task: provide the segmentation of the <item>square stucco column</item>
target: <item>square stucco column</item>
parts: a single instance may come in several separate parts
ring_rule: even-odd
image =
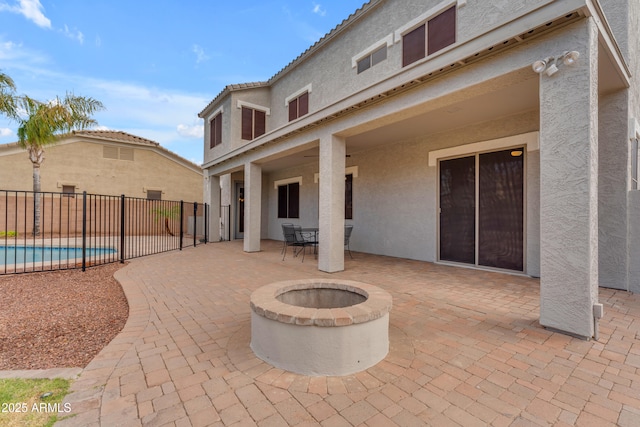
[[[580,57],[576,66],[559,65],[559,71],[551,76],[540,74],[540,219],[541,269],[540,292],[541,296],[540,317],[541,325],[588,339],[594,335],[593,305],[598,302],[598,83],[598,37],[596,25],[589,19],[568,31],[562,43],[565,48],[549,46],[555,50],[549,54],[561,54],[567,48],[579,51]]]
[[[221,220],[220,216],[221,212],[220,208],[221,204],[221,199],[220,178],[217,176],[210,176],[208,180],[208,198],[210,206],[209,207],[209,242],[218,242],[221,238],[221,228],[220,226]]]
[[[330,272],[336,272],[344,270],[344,258],[345,172],[345,161],[346,147],[344,139],[332,135],[328,135],[320,139],[319,220],[319,252],[318,267],[321,271]]]
[[[244,192],[245,200],[244,205],[245,209],[244,216],[244,234],[243,247],[245,252],[260,252],[261,222],[262,167],[254,163],[249,163],[245,165],[245,194]]]

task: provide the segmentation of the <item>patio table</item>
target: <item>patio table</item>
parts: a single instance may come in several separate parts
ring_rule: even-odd
[[[317,254],[318,237],[319,229],[318,227],[304,227],[300,229],[302,237],[305,241],[313,245],[314,249],[314,254]]]

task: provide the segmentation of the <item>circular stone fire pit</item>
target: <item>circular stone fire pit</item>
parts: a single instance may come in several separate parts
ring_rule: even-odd
[[[276,367],[299,374],[327,376],[352,374],[373,366],[387,355],[389,347],[388,331],[389,327],[389,312],[392,306],[391,294],[375,286],[355,281],[323,279],[308,279],[273,283],[260,288],[251,294],[251,348],[258,357]]]

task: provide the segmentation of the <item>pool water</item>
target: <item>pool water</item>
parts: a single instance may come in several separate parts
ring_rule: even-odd
[[[82,248],[74,247],[29,246],[0,246],[0,264],[8,264],[58,261],[71,259],[82,258]],[[113,248],[86,248],[85,253],[87,258],[97,256],[112,254],[116,252]]]

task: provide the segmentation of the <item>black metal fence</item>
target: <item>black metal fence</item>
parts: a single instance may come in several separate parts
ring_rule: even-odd
[[[18,273],[80,268],[84,271],[87,267],[115,262],[167,251],[180,250],[186,246],[195,246],[208,241],[208,205],[195,202],[171,201],[80,193],[75,194],[0,190],[0,275]]]

